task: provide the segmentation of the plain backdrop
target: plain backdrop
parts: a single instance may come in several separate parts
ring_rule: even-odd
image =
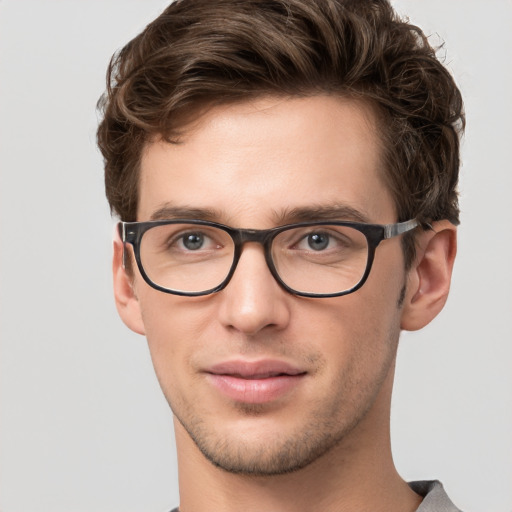
[[[95,146],[96,102],[104,88],[104,74],[111,54],[139,32],[167,3],[161,0],[0,0],[0,206],[1,210],[0,505],[1,512],[165,512],[178,503],[177,476],[171,414],[156,382],[144,339],[128,331],[118,318],[112,298],[110,269],[112,222],[103,191],[102,160]],[[394,454],[398,469],[407,480],[441,478],[454,502],[467,512],[512,512],[512,274],[511,225],[512,162],[511,99],[512,3],[508,0],[396,0],[395,7],[445,46],[443,54],[465,97],[468,125],[464,140],[460,188],[462,213],[458,255],[450,298],[444,312],[424,331],[402,335],[392,416]]]

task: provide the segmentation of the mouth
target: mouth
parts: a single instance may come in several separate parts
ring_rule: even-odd
[[[252,362],[238,360],[225,362],[213,366],[205,372],[210,383],[220,394],[229,399],[240,403],[261,404],[277,400],[291,393],[303,380],[307,374],[306,371],[284,362],[276,360],[267,360]]]

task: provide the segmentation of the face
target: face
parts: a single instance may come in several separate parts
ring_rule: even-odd
[[[232,280],[223,291],[204,297],[179,297],[150,289],[135,269],[134,291],[158,379],[177,421],[177,429],[213,463],[229,471],[256,474],[275,474],[300,469],[362,432],[371,437],[381,426],[377,410],[386,410],[399,331],[401,311],[397,303],[405,281],[400,241],[397,237],[380,244],[369,279],[361,289],[351,295],[326,299],[301,298],[287,293],[277,284],[266,266],[262,246],[247,242]],[[296,212],[315,221],[315,210],[335,220],[361,220],[381,224],[397,222],[393,201],[383,183],[375,119],[370,107],[352,100],[321,96],[295,99],[270,98],[214,108],[187,129],[179,145],[158,141],[149,144],[142,157],[138,220],[179,217],[205,218],[235,227],[264,229],[296,221]]]

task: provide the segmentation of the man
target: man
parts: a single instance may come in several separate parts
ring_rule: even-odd
[[[393,465],[389,437],[390,403],[399,331],[421,329],[442,310],[447,297],[456,249],[458,138],[464,124],[461,95],[420,30],[398,19],[386,1],[300,0],[178,0],[112,59],[97,140],[104,156],[107,195],[112,209],[122,220],[114,245],[114,289],[119,315],[132,330],[146,336],[158,380],[174,414],[178,459],[181,512],[224,511],[457,511],[438,482],[405,483]]]

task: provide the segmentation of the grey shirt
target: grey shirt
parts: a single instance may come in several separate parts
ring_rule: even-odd
[[[410,482],[409,485],[411,489],[424,498],[416,512],[461,512],[451,501],[448,497],[441,483],[437,481],[420,481]],[[180,512],[177,507],[170,512]]]
[[[409,485],[411,489],[424,498],[416,512],[461,512],[452,502],[448,497],[440,481],[434,480],[436,481],[420,481],[410,482]]]

